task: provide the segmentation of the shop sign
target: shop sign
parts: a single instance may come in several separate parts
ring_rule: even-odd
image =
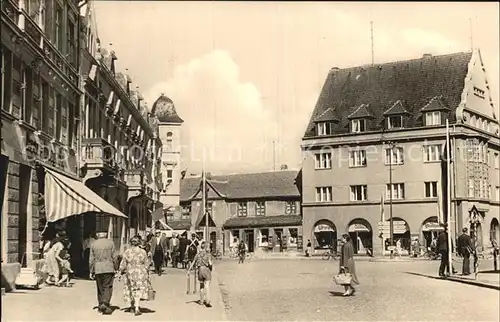
[[[369,230],[364,224],[353,224],[349,226],[349,232],[370,232],[370,228]]]
[[[324,224],[320,224],[315,227],[314,232],[333,232],[335,231],[330,225]]]
[[[440,223],[434,222],[429,222],[425,224],[422,230],[425,231],[440,231],[445,229],[438,224]]]

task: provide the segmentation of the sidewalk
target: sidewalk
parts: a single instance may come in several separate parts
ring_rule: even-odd
[[[467,276],[463,276],[459,274],[455,274],[444,279],[437,275],[437,270],[439,266],[439,261],[435,261],[436,265],[431,266],[427,269],[409,272],[407,273],[436,279],[440,279],[483,287],[500,290],[500,271],[494,272],[493,269],[493,265],[492,260],[485,260],[481,260],[479,264],[479,271],[477,276],[473,273]],[[454,258],[453,263],[454,269],[461,273],[462,265],[461,258]],[[471,272],[472,270],[472,262],[471,264]]]
[[[193,302],[199,299],[199,293],[186,295],[186,279],[185,270],[168,268],[165,274],[161,276],[152,275],[152,282],[156,292],[156,300],[141,302],[143,316],[137,317],[122,310],[125,305],[122,298],[123,291],[122,282],[115,280],[112,305],[120,307],[111,316],[105,316],[92,309],[96,304],[96,291],[95,282],[83,280],[74,280],[74,284],[71,288],[45,287],[37,291],[31,290],[17,290],[2,297],[2,321],[115,321],[146,321],[217,321],[226,320],[225,310],[220,291],[217,272],[213,271],[213,281],[211,285],[211,299],[213,307],[208,309]]]

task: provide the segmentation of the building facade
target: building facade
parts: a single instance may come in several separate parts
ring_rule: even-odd
[[[212,176],[207,174],[206,213],[208,215],[209,237],[212,246],[227,252],[235,240],[243,240],[247,243],[250,252],[261,252],[295,250],[302,247],[302,225],[300,188],[300,172],[294,171],[276,171],[272,172]],[[172,228],[194,231],[204,238],[207,217],[202,214],[202,190],[200,177],[188,177],[181,180],[180,201],[182,210],[180,214],[172,214],[167,221]]]
[[[75,1],[43,1],[12,0],[2,1],[1,10],[1,89],[2,154],[0,160],[2,208],[2,260],[7,263],[18,262],[28,264],[38,258],[40,233],[45,224],[44,201],[44,169],[49,168],[68,177],[76,178],[78,173],[77,164],[77,132],[79,115],[78,38],[79,12]]]
[[[104,227],[109,227],[109,231],[118,247],[124,243],[128,236],[139,234],[144,235],[152,225],[151,213],[159,206],[160,192],[158,177],[160,171],[159,160],[162,144],[158,134],[154,112],[150,113],[143,96],[137,89],[133,89],[132,79],[129,75],[118,72],[116,66],[118,59],[116,53],[101,46],[95,26],[93,7],[90,2],[82,10],[85,33],[81,64],[84,98],[82,102],[82,113],[83,111],[80,173],[85,184],[115,207],[128,215],[128,220],[102,215],[86,216],[83,225],[84,235]]]
[[[499,168],[499,123],[489,92],[489,87],[479,50],[473,53],[461,53],[439,56],[424,55],[421,59],[343,69],[334,68],[330,71],[318,100],[302,142],[304,156],[303,171],[303,199],[304,235],[312,239],[315,250],[335,246],[342,233],[349,233],[354,241],[356,252],[362,254],[369,248],[376,254],[386,253],[389,231],[385,228],[378,229],[392,216],[394,224],[394,240],[400,242],[407,251],[411,240],[417,238],[421,245],[428,245],[438,229],[438,221],[447,221],[448,195],[452,199],[449,215],[453,227],[452,236],[456,237],[463,227],[474,228],[480,248],[489,247],[491,237],[499,240],[499,211],[500,207]],[[446,121],[450,122],[450,137],[451,165],[449,171],[442,157],[446,140]]]

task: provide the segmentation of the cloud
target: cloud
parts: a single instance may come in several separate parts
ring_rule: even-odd
[[[184,166],[200,169],[203,149],[206,154],[205,160],[207,168],[214,172],[234,172],[266,167],[264,158],[271,162],[268,154],[273,147],[265,142],[272,142],[272,136],[276,129],[276,124],[273,119],[273,114],[263,106],[261,99],[261,93],[255,85],[241,80],[239,68],[228,52],[220,50],[215,50],[176,68],[171,78],[165,82],[156,84],[145,95],[151,105],[162,92],[173,100],[179,115],[185,120],[181,141],[183,145],[182,154]],[[268,163],[267,169],[273,166]]]

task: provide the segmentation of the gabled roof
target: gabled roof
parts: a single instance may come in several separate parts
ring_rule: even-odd
[[[365,118],[373,118],[374,116],[372,112],[370,111],[369,106],[370,105],[365,104],[361,104],[354,112],[348,115],[348,119]]]
[[[404,107],[401,101],[402,100],[397,100],[386,112],[385,110],[384,115],[388,116],[395,115],[400,115],[409,114],[409,113]]]
[[[249,199],[268,198],[291,197],[300,198],[299,188],[300,184],[295,182],[300,172],[293,170],[279,171],[255,173],[224,175],[213,176],[207,183],[216,191],[221,194],[221,198],[228,199]],[[181,182],[180,201],[188,201],[196,197],[200,188],[201,177],[186,177]]]
[[[340,122],[332,127],[334,135],[348,132],[348,116],[353,114],[363,104],[369,104],[369,108],[375,118],[374,124],[371,129],[383,129],[384,111],[395,102],[399,100],[404,103],[404,107],[409,113],[406,127],[422,126],[421,109],[434,97],[441,95],[444,103],[450,107],[449,113],[452,123],[455,119],[455,110],[460,102],[468,70],[468,65],[472,57],[472,53],[457,53],[389,63],[379,65],[347,68],[338,70],[332,69],[328,74],[305,133],[304,137],[315,137],[314,125],[317,118],[330,107],[335,106],[335,111]]]
[[[328,108],[320,115],[315,119],[315,122],[323,122],[332,121],[337,122],[339,121],[335,114],[334,109],[332,108]]]
[[[447,107],[445,102],[443,102],[443,100],[442,95],[439,95],[432,98],[421,110],[422,111],[427,111],[425,112],[432,111],[436,111],[447,110],[450,108],[448,107]]]

